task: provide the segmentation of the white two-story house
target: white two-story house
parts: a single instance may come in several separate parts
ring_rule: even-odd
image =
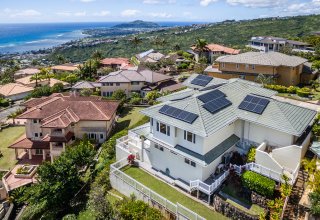
[[[150,122],[129,132],[129,136],[118,141],[117,150],[117,160],[123,159],[129,153],[134,154],[141,161],[166,176],[190,186],[195,181],[209,188],[229,166],[230,160],[234,151],[244,155],[252,146],[256,147],[255,163],[249,168],[280,182],[281,174],[287,174],[290,178],[294,179],[301,162],[310,142],[311,128],[316,112],[309,109],[276,100],[274,91],[263,88],[258,84],[239,79],[232,79],[224,82],[208,77],[194,75],[185,83],[195,86],[159,99],[162,103],[142,110],[143,114],[150,117]]]
[[[102,143],[106,140],[112,129],[115,123],[116,112],[119,104],[117,101],[108,101],[104,100],[99,97],[81,97],[72,95],[68,96],[60,94],[54,94],[49,97],[45,97],[36,99],[32,99],[24,104],[27,110],[18,117],[21,119],[26,119],[26,132],[24,136],[9,147],[15,149],[17,159],[24,152],[30,161],[35,156],[42,156],[44,160],[51,159],[51,161],[65,150],[66,146],[70,144],[76,139],[81,139],[85,134],[90,139],[94,140],[98,143]]]

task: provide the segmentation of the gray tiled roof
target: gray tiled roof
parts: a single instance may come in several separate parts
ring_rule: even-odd
[[[307,60],[303,58],[295,56],[292,56],[284,54],[277,52],[246,52],[248,53],[244,53],[236,55],[229,55],[216,58],[216,62],[234,63],[247,64],[261,65],[270,66],[287,66],[294,67],[304,63],[308,61]]]
[[[71,87],[74,89],[93,89],[97,87],[101,87],[101,83],[92,82],[86,81],[79,81],[81,82],[77,82],[74,86]]]
[[[194,73],[196,74],[192,74],[188,79],[183,82],[183,85],[186,86],[190,88],[199,89],[203,89],[204,87],[198,85],[191,84],[191,81],[199,75],[199,74]],[[205,87],[209,87],[215,85],[217,85],[228,82],[229,81],[224,79],[218,78],[213,78]]]
[[[208,136],[212,134],[231,123],[235,122],[236,120],[240,119],[269,128],[296,136],[300,136],[313,120],[316,114],[316,111],[276,100],[271,97],[277,93],[273,91],[263,88],[258,84],[243,80],[237,79],[232,79],[226,84],[219,87],[219,90],[226,94],[226,98],[232,102],[233,104],[214,114],[212,114],[202,107],[203,103],[197,98],[198,96],[211,91],[198,91],[194,90],[192,93],[189,88],[180,92],[179,96],[183,97],[183,91],[184,91],[189,95],[183,99],[175,101],[168,100],[163,103],[150,107],[141,111],[144,114],[179,128],[190,131],[201,136]],[[271,101],[261,115],[242,110],[237,107],[248,94],[254,94],[266,97]],[[199,117],[191,124],[181,121],[159,113],[159,109],[165,104],[197,114]],[[166,100],[164,97],[162,100]]]

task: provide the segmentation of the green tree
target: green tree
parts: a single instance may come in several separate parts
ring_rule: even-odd
[[[175,44],[173,48],[174,51],[178,51],[182,49],[181,48],[179,44]]]
[[[35,87],[38,87],[38,81],[39,81],[44,78],[43,77],[41,74],[42,73],[36,73],[33,75],[32,76],[30,79],[31,83],[33,81],[35,81],[35,85],[36,83]]]
[[[63,92],[64,88],[63,84],[61,83],[55,83],[51,88],[51,92],[54,93],[58,93]]]
[[[77,74],[73,73],[71,75],[70,73],[67,77],[66,75],[65,81],[69,83],[71,86],[77,82],[79,80]]]
[[[208,44],[206,40],[204,39],[198,38],[195,43],[195,47],[196,51],[200,52],[199,53],[199,57],[202,57],[203,54],[206,49]]]
[[[63,64],[67,62],[66,58],[61,54],[57,54],[59,55],[56,55],[55,59],[57,64]]]
[[[154,91],[148,92],[145,97],[145,99],[149,104],[153,104],[156,100],[156,99],[160,97],[162,95],[156,90]]]
[[[88,97],[92,95],[93,93],[94,92],[90,89],[84,88],[85,89],[81,89],[80,92],[80,96],[83,96]]]
[[[48,82],[50,83],[51,78],[55,77],[53,76],[55,75],[51,73],[51,69],[49,68],[44,68],[40,69],[40,75],[42,79],[50,81]]]
[[[98,50],[95,50],[91,57],[92,59],[99,60],[100,61],[103,57],[102,52]]]
[[[116,100],[120,100],[122,101],[126,100],[127,97],[125,91],[123,90],[117,90],[113,92],[112,97],[112,98]]]
[[[138,46],[142,43],[142,39],[136,36],[134,36],[130,41],[134,48],[137,50]]]
[[[309,197],[311,205],[311,209],[310,209],[312,214],[316,216],[320,216],[320,192],[316,191],[317,192],[311,192],[309,195]]]
[[[312,69],[318,72],[320,72],[320,60],[316,60],[314,61],[313,61],[312,65]]]

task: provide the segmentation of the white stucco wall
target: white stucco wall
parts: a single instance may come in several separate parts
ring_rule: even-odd
[[[281,132],[265,127],[248,122],[245,122],[244,129],[244,138],[254,142],[261,143],[267,141],[268,145],[277,147],[286,146],[292,145],[294,140],[294,136]]]
[[[160,151],[160,150],[155,148],[153,143],[152,145],[151,143],[151,147],[149,148],[150,152],[147,152],[149,158],[152,166],[156,169],[165,172],[166,172],[167,167],[170,171],[170,176],[171,176],[177,179],[181,179],[187,182],[191,180],[202,179],[202,169],[200,165],[196,164],[196,168],[184,162],[184,157],[179,156],[172,153],[168,149],[164,148],[164,151]]]
[[[271,154],[272,156],[281,166],[289,168],[293,170],[294,170],[301,161],[302,148],[298,146],[296,146],[292,145],[294,146],[289,146],[276,149],[273,150]]]

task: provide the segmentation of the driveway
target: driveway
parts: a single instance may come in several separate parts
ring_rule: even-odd
[[[0,122],[2,122],[6,121],[8,116],[12,113],[16,112],[18,109],[23,108],[18,104],[16,105],[15,105],[11,107],[4,110],[0,111]]]

